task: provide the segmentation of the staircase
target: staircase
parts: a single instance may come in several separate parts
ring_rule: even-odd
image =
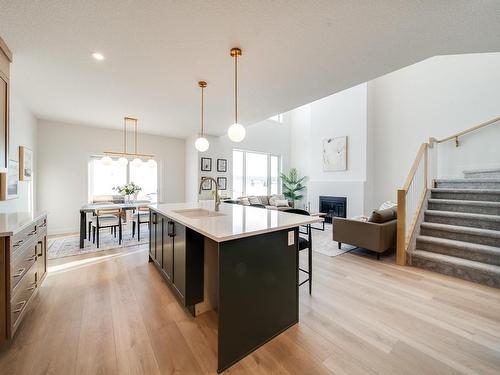
[[[450,179],[436,180],[435,185],[431,192],[416,241],[415,249],[410,254],[410,263],[415,266],[495,287],[500,288],[500,168],[469,171],[464,171],[464,179]]]

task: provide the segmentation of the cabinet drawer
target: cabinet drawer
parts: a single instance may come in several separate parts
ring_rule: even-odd
[[[37,278],[37,267],[31,267],[21,281],[20,281],[18,286],[11,299],[11,323],[14,331],[17,326],[20,318],[36,288]]]
[[[33,223],[21,231],[12,236],[11,247],[11,254],[14,254],[33,238],[36,236],[37,232],[37,227],[35,223]]]
[[[37,249],[36,242],[32,242],[24,247],[16,253],[11,262],[11,287],[13,291],[18,284],[29,270],[35,263],[37,259]]]

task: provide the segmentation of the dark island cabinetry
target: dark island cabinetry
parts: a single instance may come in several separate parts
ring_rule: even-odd
[[[154,211],[150,212],[150,232],[149,255],[150,260],[154,263],[168,284],[174,291],[182,303],[194,316],[194,305],[203,301],[203,267],[204,259],[203,236],[179,223],[165,216]]]

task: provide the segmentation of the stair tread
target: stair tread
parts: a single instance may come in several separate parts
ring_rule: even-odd
[[[500,247],[496,247],[488,245],[481,244],[469,242],[455,240],[423,235],[418,235],[416,240],[431,243],[445,245],[451,247],[463,249],[467,250],[471,250],[496,254],[500,255]]]
[[[441,254],[419,249],[416,249],[412,252],[412,256],[416,256],[430,260],[443,262],[457,266],[470,268],[477,269],[491,273],[493,273],[500,276],[500,266],[479,262],[457,257]]]
[[[448,178],[444,179],[436,179],[436,182],[468,182],[466,183],[475,182],[479,182],[477,183],[486,182],[495,182],[500,183],[500,179],[498,178]]]
[[[500,231],[490,229],[486,229],[473,227],[469,227],[454,225],[438,223],[426,222],[422,222],[421,227],[429,229],[442,230],[442,231],[455,232],[481,236],[486,237],[500,238]]]
[[[464,174],[469,173],[485,173],[496,172],[500,172],[500,168],[498,167],[494,167],[496,168],[488,168],[472,170],[464,170],[463,172]]]
[[[496,215],[485,214],[471,213],[459,212],[451,211],[429,210],[425,210],[425,215],[438,216],[443,216],[459,218],[478,219],[482,220],[500,222],[500,216]]]
[[[459,205],[481,206],[496,207],[500,207],[500,202],[490,201],[469,200],[447,199],[434,198],[430,198],[429,197],[428,202],[433,203],[441,203]]]
[[[460,188],[431,188],[431,192],[453,193],[473,193],[492,194],[500,194],[500,189],[480,189]]]

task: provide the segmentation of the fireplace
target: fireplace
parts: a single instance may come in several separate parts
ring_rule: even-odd
[[[319,211],[327,215],[325,219],[326,223],[332,223],[332,217],[339,217],[346,218],[347,208],[347,197],[319,196]]]

